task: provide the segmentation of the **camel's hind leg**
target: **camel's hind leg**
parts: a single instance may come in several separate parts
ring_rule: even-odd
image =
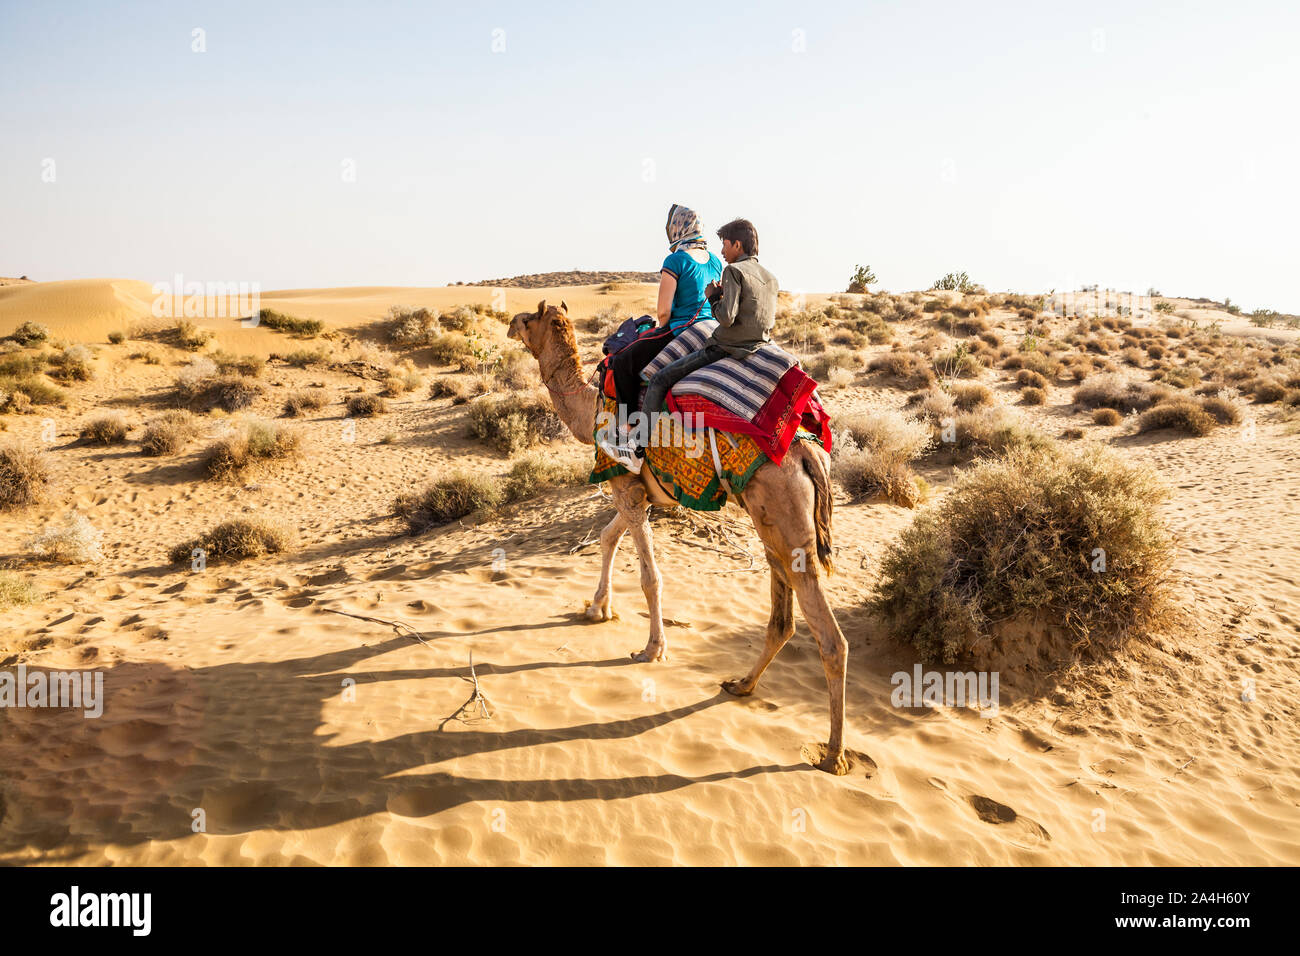
[[[607,621],[613,618],[612,597],[612,569],[619,544],[628,527],[627,520],[623,512],[616,509],[615,517],[603,528],[600,537],[602,552],[602,566],[599,581],[591,603],[588,607],[585,615],[587,619],[594,622]]]
[[[769,556],[771,592],[771,609],[765,637],[765,645],[752,669],[744,678],[722,682],[723,689],[736,696],[747,696],[752,693],[760,677],[794,632],[793,607],[793,591],[787,579],[785,569]]]
[[[843,735],[848,645],[831,609],[814,565],[807,570],[794,573],[794,585],[801,609],[816,639],[824,669],[828,688],[830,709],[830,731],[825,756],[818,768],[837,775],[847,774],[849,768],[843,745]]]

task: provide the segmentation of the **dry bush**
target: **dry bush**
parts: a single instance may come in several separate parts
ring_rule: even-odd
[[[469,435],[508,455],[512,455],[543,442],[559,438],[567,433],[566,426],[555,412],[544,392],[512,393],[501,397],[486,397],[478,399],[469,408]]]
[[[1030,369],[1022,368],[1017,373],[1015,380],[1016,385],[1021,388],[1029,388],[1046,389],[1049,384],[1048,379],[1041,374]]]
[[[94,418],[83,426],[80,432],[80,438],[88,443],[104,445],[120,444],[126,441],[129,427],[123,416],[119,413],[114,412]]]
[[[1084,437],[1084,432],[1082,429],[1075,427],[1070,427],[1063,430],[1062,434],[1062,438],[1069,440],[1077,440]]]
[[[142,454],[156,457],[176,454],[199,434],[199,427],[193,415],[186,410],[172,409],[146,423],[140,441]]]
[[[429,345],[441,331],[437,317],[428,308],[414,308],[402,306],[394,306],[389,309],[387,317],[387,331],[390,342],[399,347],[423,347]]]
[[[1128,464],[1106,448],[1092,444],[1047,452],[1018,449],[1003,457],[977,464],[959,476],[952,491],[934,507],[921,513],[887,553],[870,605],[928,662],[953,663],[963,657],[995,652],[995,622],[1047,618],[1073,635],[1076,648],[1093,644],[1112,648],[1124,644],[1132,634],[1162,627],[1171,619],[1170,572],[1175,546],[1159,512],[1168,495],[1150,470]],[[1105,571],[1095,570],[1099,548],[1105,556]]]
[[[329,395],[322,389],[300,389],[290,392],[286,397],[283,404],[283,413],[285,417],[296,417],[304,415],[307,411],[318,411],[329,403]]]
[[[557,460],[553,456],[533,453],[523,457],[514,463],[505,480],[504,497],[506,501],[512,502],[532,497],[542,491],[558,487],[581,486],[586,483],[590,470],[586,464]]]
[[[265,360],[258,356],[250,355],[239,356],[220,350],[210,353],[208,357],[220,373],[224,374],[245,376],[255,378],[261,376],[265,368]]]
[[[74,510],[67,513],[61,523],[48,525],[42,532],[26,542],[25,548],[33,558],[65,564],[97,563],[103,559],[102,545],[103,533],[95,528],[85,516]]]
[[[980,383],[953,384],[950,391],[955,406],[962,411],[969,411],[977,407],[992,404],[994,397],[991,389]]]
[[[846,415],[836,439],[832,472],[846,492],[853,496],[878,495],[889,501],[908,507],[915,507],[924,496],[924,486],[911,470],[909,463],[924,454],[933,442],[930,427],[923,421],[905,419],[898,411]]]
[[[119,331],[114,331],[107,334],[107,341],[111,344],[116,345],[124,343],[126,339],[126,333]]]
[[[882,371],[898,380],[899,387],[906,389],[926,388],[935,381],[935,376],[927,361],[920,355],[915,352],[898,349],[872,359],[868,365],[869,371]]]
[[[1124,349],[1121,354],[1121,359],[1127,364],[1137,367],[1142,367],[1144,360],[1144,353],[1138,347],[1130,347]]]
[[[498,480],[476,473],[457,473],[447,478],[436,481],[417,492],[404,493],[398,496],[393,505],[394,513],[406,522],[408,533],[414,536],[430,528],[468,515],[476,511],[495,509],[506,499]]]
[[[855,377],[853,372],[846,368],[836,367],[831,369],[825,378],[825,384],[831,388],[837,388],[849,386],[854,382]]]
[[[1036,406],[1045,404],[1046,400],[1046,394],[1043,389],[1032,387],[1026,387],[1021,392],[1021,402],[1026,405]]]
[[[172,331],[174,340],[180,348],[191,351],[198,351],[204,348],[215,335],[212,331],[198,327],[195,323],[187,320],[182,320],[177,322]]]
[[[20,445],[8,445],[0,448],[0,511],[15,510],[37,504],[44,499],[50,478],[46,459],[41,453]]]
[[[436,364],[463,367],[475,360],[474,349],[468,338],[458,333],[446,333],[433,336],[427,345],[430,360]]]
[[[347,414],[352,417],[373,417],[390,411],[383,397],[377,394],[364,393],[348,397],[345,403]]]
[[[12,572],[5,570],[0,570],[0,608],[23,606],[35,603],[44,596],[30,579],[22,577]]]
[[[78,381],[90,381],[94,376],[94,353],[86,345],[75,344],[67,347],[49,357],[50,375],[65,382]]]
[[[407,393],[417,388],[422,384],[423,380],[419,373],[411,365],[404,365],[391,371],[383,378],[383,394],[392,397],[397,397]]]
[[[1232,425],[1239,424],[1242,418],[1242,403],[1232,390],[1222,390],[1216,394],[1200,399],[1200,406],[1221,425]]]
[[[324,329],[324,324],[319,320],[302,318],[285,314],[269,309],[261,309],[258,316],[258,324],[277,331],[301,338],[311,338],[321,333]]]
[[[938,423],[950,418],[955,418],[957,411],[956,403],[950,391],[936,388],[932,388],[920,398],[920,406],[916,413],[918,418],[929,423]]]
[[[28,413],[33,405],[48,405],[61,403],[66,398],[63,390],[50,384],[42,377],[35,375],[13,377],[0,377],[0,391],[6,396],[0,403],[0,411]]]
[[[513,390],[531,390],[542,384],[538,368],[531,354],[526,349],[516,349],[502,353],[491,374],[493,378],[505,388]]]
[[[1064,363],[1052,357],[1037,349],[1018,352],[1008,357],[1002,364],[1003,369],[1022,369],[1034,372],[1045,378],[1048,382],[1055,381],[1064,371]]]
[[[1252,391],[1255,402],[1261,404],[1267,404],[1279,402],[1285,397],[1286,390],[1282,384],[1274,380],[1260,380],[1254,386]]]
[[[1197,384],[1201,379],[1201,374],[1198,370],[1187,367],[1170,367],[1162,370],[1153,378],[1179,389],[1189,388]]]
[[[299,368],[305,368],[317,365],[328,364],[331,358],[330,353],[323,347],[311,350],[299,349],[281,356],[272,356],[273,358],[278,357],[291,366]]]
[[[467,384],[464,380],[446,375],[441,375],[433,380],[429,388],[428,397],[434,399],[449,397],[454,400],[459,397],[463,399],[467,396],[468,389]]]
[[[205,563],[242,560],[283,552],[291,546],[293,536],[282,525],[259,518],[242,518],[223,522],[200,536],[176,545],[169,552],[169,560],[174,564],[188,563],[194,559],[196,550],[201,552]]]
[[[1087,408],[1109,407],[1121,412],[1142,411],[1169,396],[1169,390],[1154,387],[1147,383],[1127,379],[1117,374],[1106,374],[1090,378],[1087,383],[1076,388],[1073,394],[1073,403]]]
[[[15,331],[5,338],[24,347],[29,347],[39,344],[48,340],[50,335],[49,327],[30,321],[25,321],[15,329]]]
[[[939,377],[946,380],[950,380],[954,378],[971,378],[976,377],[983,371],[984,367],[980,359],[965,347],[960,344],[954,348],[935,357],[932,363],[934,370]]]
[[[1173,429],[1197,436],[1205,435],[1219,424],[1217,420],[1196,402],[1191,399],[1179,397],[1167,400],[1149,409],[1140,416],[1137,423],[1137,433],[1142,433],[1163,429]]]
[[[139,350],[128,355],[128,359],[141,361],[147,365],[160,365],[162,361],[161,357],[153,350],[147,347]]]
[[[209,477],[218,480],[232,480],[269,462],[286,460],[295,457],[299,452],[300,439],[296,433],[273,423],[254,419],[246,422],[240,430],[217,441],[207,455],[206,467]]]
[[[862,367],[863,363],[863,357],[861,353],[847,348],[830,348],[805,366],[807,372],[814,378],[820,381],[825,379],[833,369],[842,369],[853,371]]]
[[[943,421],[933,426],[939,441],[938,450],[950,450],[968,457],[983,456],[1003,453],[1015,448],[1045,449],[1052,446],[1051,439],[1025,424],[1018,415],[1006,408],[994,406],[958,414],[953,421],[951,431],[946,430]],[[944,441],[946,431],[951,440]]]
[[[264,387],[256,380],[237,375],[223,375],[211,382],[209,392],[210,400],[217,406],[229,412],[237,411],[251,406],[264,393]]]
[[[1114,426],[1120,424],[1124,418],[1120,412],[1113,408],[1107,407],[1096,408],[1092,415],[1092,420],[1094,424],[1101,426]]]

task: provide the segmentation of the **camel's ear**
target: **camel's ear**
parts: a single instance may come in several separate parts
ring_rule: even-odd
[[[546,302],[544,299],[539,302],[538,311],[538,316],[540,317],[544,315],[546,311]]]
[[[567,304],[562,300],[561,304],[560,306],[561,310],[567,314]]]

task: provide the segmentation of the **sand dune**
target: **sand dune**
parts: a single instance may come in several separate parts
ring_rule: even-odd
[[[22,541],[72,505],[105,534],[102,565],[30,567],[48,599],[0,612],[0,664],[104,672],[109,705],[99,721],[55,710],[0,710],[0,862],[39,864],[658,864],[1227,865],[1300,863],[1300,721],[1296,709],[1300,592],[1294,576],[1300,545],[1300,441],[1287,421],[1261,412],[1252,443],[1228,428],[1194,440],[1100,432],[1097,437],[1154,466],[1176,491],[1168,519],[1181,539],[1177,565],[1195,628],[1148,644],[1057,694],[1009,699],[992,719],[965,710],[891,707],[889,677],[916,660],[860,608],[885,548],[913,518],[895,505],[839,499],[835,519],[840,571],[828,591],[850,645],[847,738],[858,764],[844,779],[813,771],[801,750],[825,738],[825,683],[803,621],[751,699],[730,698],[717,682],[746,672],[762,643],[769,583],[741,557],[708,549],[685,520],[663,512],[654,522],[665,589],[670,661],[650,667],[627,659],[645,643],[646,615],[630,546],[616,560],[615,621],[593,626],[579,620],[598,573],[598,546],[585,544],[611,511],[598,488],[567,488],[411,539],[388,514],[395,494],[464,466],[502,475],[509,461],[463,434],[464,409],[419,391],[393,400],[390,415],[356,421],[355,442],[344,439],[342,398],[372,384],[332,370],[273,367],[253,412],[272,417],[288,388],[323,383],[333,401],[301,422],[303,459],[234,485],[202,480],[199,442],[177,458],[142,458],[132,445],[98,449],[75,441],[79,424],[92,412],[115,407],[135,426],[156,413],[185,353],[152,367],[129,359],[134,344],[105,345],[107,333],[150,318],[151,286],[117,279],[0,287],[0,336],[31,318],[58,336],[99,346],[97,378],[73,389],[50,450],[55,495],[33,511],[0,516],[0,561],[26,569]],[[356,336],[395,304],[436,308],[494,301],[492,288],[365,288],[268,291],[261,303]],[[167,549],[224,517],[276,516],[298,534],[291,554],[196,572],[167,565]],[[649,306],[652,285],[609,296],[592,287],[505,291],[505,312],[565,298],[573,315]],[[201,321],[228,351],[268,355],[292,339],[223,319]],[[828,392],[832,414],[902,402],[900,393],[865,384]],[[1069,421],[1067,387],[1024,416],[1054,434]],[[40,441],[44,415],[6,417],[4,440]],[[455,714],[471,698],[470,653],[491,717]],[[721,517],[756,556],[762,549],[742,513],[731,507]],[[589,449],[566,440],[549,453],[585,462]],[[925,471],[941,496],[952,469]],[[581,333],[587,355],[598,337]]]

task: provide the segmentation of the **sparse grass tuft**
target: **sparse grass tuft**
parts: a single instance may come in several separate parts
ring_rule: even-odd
[[[1107,407],[1101,407],[1093,411],[1092,418],[1093,423],[1100,426],[1112,426],[1120,424],[1124,418],[1120,412],[1113,408]]]
[[[299,389],[291,392],[287,395],[283,404],[283,414],[287,417],[298,417],[309,411],[318,411],[329,403],[329,395],[322,389]]]
[[[8,445],[0,448],[0,511],[16,510],[37,504],[44,499],[50,478],[46,459],[41,453],[20,445]]]
[[[543,442],[554,440],[564,435],[568,431],[543,392],[532,392],[480,398],[469,407],[469,435],[508,455],[512,455]]]
[[[119,444],[125,442],[129,428],[123,416],[119,413],[114,412],[97,417],[91,420],[81,429],[80,438],[88,443],[104,445]]]
[[[140,441],[142,453],[148,456],[158,457],[176,454],[198,435],[199,429],[194,417],[189,411],[178,409],[168,411],[146,423]]]
[[[276,424],[254,419],[245,423],[242,429],[217,441],[208,454],[206,466],[209,477],[218,480],[233,480],[254,469],[273,461],[282,461],[295,457],[299,451],[299,439],[298,434]]]
[[[432,483],[417,492],[404,493],[398,496],[393,505],[394,513],[406,522],[408,533],[414,535],[481,510],[490,510],[500,506],[505,497],[498,481],[487,476],[462,472]]]
[[[389,409],[386,401],[379,394],[364,393],[348,397],[345,403],[347,414],[352,417],[372,417],[387,413]]]

